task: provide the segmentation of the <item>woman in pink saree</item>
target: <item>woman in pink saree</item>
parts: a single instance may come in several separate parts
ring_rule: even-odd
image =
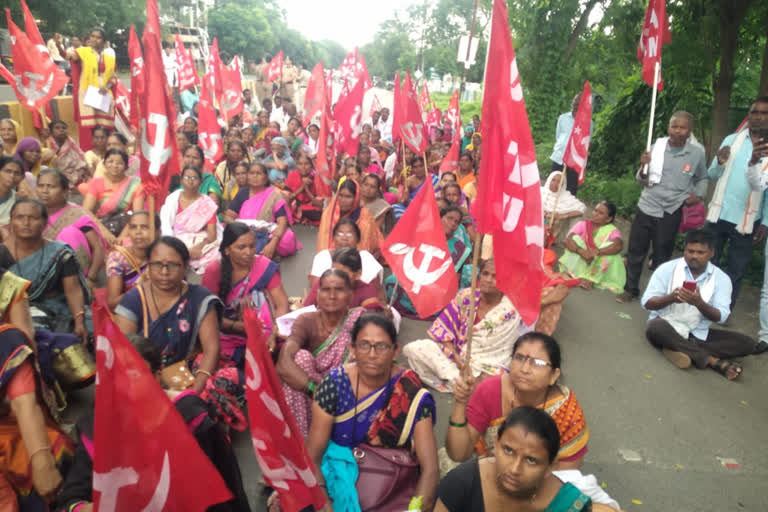
[[[108,246],[108,242],[114,242],[114,238],[99,221],[94,218],[89,212],[80,206],[67,201],[69,190],[69,182],[66,176],[58,170],[52,169],[47,169],[40,172],[37,183],[37,190],[40,200],[47,206],[49,213],[48,224],[43,234],[44,238],[64,242],[74,250],[76,257],[89,285],[93,286],[96,278],[105,261],[105,252]]]
[[[208,196],[199,192],[199,188],[202,178],[202,172],[195,166],[188,165],[183,168],[181,178],[182,188],[168,195],[160,211],[162,236],[174,236],[184,242],[190,252],[190,266],[197,274],[202,274],[207,265],[219,259],[218,245],[221,239],[221,228],[217,220],[218,205]]]
[[[261,163],[254,163],[249,166],[248,177],[248,188],[241,190],[229,206],[225,214],[225,221],[232,223],[235,219],[257,221],[275,225],[274,230],[270,224],[269,242],[261,249],[260,254],[273,260],[275,253],[282,257],[292,255],[302,247],[290,227],[293,221],[290,208],[279,190],[270,185],[267,169]]]

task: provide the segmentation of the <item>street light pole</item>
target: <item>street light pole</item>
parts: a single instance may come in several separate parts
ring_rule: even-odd
[[[468,41],[467,46],[467,50],[464,65],[464,69],[462,74],[462,78],[460,88],[460,93],[463,93],[465,89],[466,78],[467,72],[469,68],[469,62],[470,54],[472,43],[472,38],[476,21],[476,17],[478,8],[478,0],[474,0],[474,6]]]

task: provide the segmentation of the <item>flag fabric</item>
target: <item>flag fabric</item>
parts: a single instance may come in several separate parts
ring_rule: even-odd
[[[268,64],[266,69],[267,79],[268,82],[272,82],[278,80],[282,76],[283,60],[283,51],[281,50]]]
[[[382,254],[397,278],[399,284],[408,296],[420,318],[426,318],[444,308],[454,298],[458,288],[458,279],[448,247],[431,180],[428,178],[390,234],[382,244]]]
[[[461,133],[458,131],[454,131],[451,147],[446,155],[441,162],[439,169],[439,173],[450,172],[455,172],[458,166],[460,156],[461,140]]]
[[[214,37],[212,44],[209,49],[209,53],[206,65],[206,73],[204,77],[204,81],[208,91],[213,95],[214,104],[218,103],[220,104],[223,92],[222,75],[222,65],[219,53],[217,37]]]
[[[93,485],[94,510],[114,512],[134,512],[140,510],[167,510],[204,511],[211,505],[231,500],[232,496],[219,473],[204,453],[145,362],[114,323],[104,305],[98,302],[93,312],[96,338],[96,357],[97,373],[95,391],[94,424]]]
[[[459,106],[459,90],[454,90],[453,94],[450,100],[449,105],[446,111],[446,116],[454,132],[461,133],[461,122]]]
[[[175,38],[176,52],[176,59],[178,67],[179,92],[192,88],[196,86],[200,85],[200,80],[191,51],[184,46],[178,33]]]
[[[663,45],[671,42],[668,19],[666,13],[666,0],[649,0],[645,16],[637,53],[638,60],[642,61],[642,76],[644,82],[653,87],[655,64],[659,63],[658,91],[663,89],[663,82],[661,72],[661,55]]]
[[[115,80],[115,84],[113,88],[116,112],[120,115],[125,123],[128,124],[131,114],[130,93],[126,86],[116,76]]]
[[[421,89],[421,91],[418,97],[418,103],[421,111],[423,115],[427,115],[431,109],[431,100],[426,81],[425,81]]]
[[[305,95],[304,110],[304,117],[303,122],[305,126],[311,123],[313,119],[322,109],[323,99],[326,93],[326,81],[323,63],[319,61],[314,68],[310,77]]]
[[[403,116],[403,108],[400,77],[399,76],[399,72],[395,72],[393,95],[393,107],[391,115],[392,119],[392,142],[394,144],[401,139],[400,134],[400,127]]]
[[[400,95],[400,101],[402,108],[403,117],[399,118],[400,126],[400,134],[405,144],[409,146],[417,155],[422,155],[428,146],[429,140],[427,131],[417,99],[413,84],[411,80],[410,73],[407,73]]]
[[[130,63],[131,78],[130,101],[130,125],[138,131],[139,125],[140,99],[144,94],[144,83],[145,79],[144,72],[144,63],[142,49],[135,31],[134,25],[131,25],[129,34],[128,49],[127,47]]]
[[[50,58],[46,43],[43,39],[33,15],[30,10],[25,0],[21,0],[21,6],[24,22],[26,35],[30,40],[35,45]]]
[[[575,117],[574,126],[571,132],[567,146],[563,157],[564,165],[577,171],[578,173],[578,183],[582,184],[584,180],[591,134],[592,99],[591,86],[587,80],[584,86],[579,106]]]
[[[223,143],[221,135],[221,130],[218,123],[215,109],[210,92],[204,82],[199,102],[198,117],[198,138],[199,144],[203,150],[205,161],[205,167],[208,171],[212,171],[219,162],[223,155]]]
[[[249,420],[255,454],[266,483],[278,492],[281,510],[285,512],[297,512],[306,508],[321,510],[324,506],[326,499],[316,479],[315,469],[292,414],[287,404],[270,354],[267,350],[263,328],[256,312],[251,309],[245,309],[244,313],[247,336],[245,373]]]
[[[162,59],[161,36],[157,0],[147,0],[147,22],[143,35],[145,73],[144,93],[142,97],[140,119],[141,136],[140,167],[142,185],[148,196],[154,197],[156,206],[162,205],[168,190],[170,175],[178,172],[178,149],[173,127],[176,120],[176,112],[165,73]]]
[[[56,96],[69,81],[66,73],[54,63],[47,52],[43,53],[27,35],[13,22],[9,9],[5,8],[5,12],[11,43],[11,53],[13,60],[13,73],[0,63],[0,74],[12,87],[20,104],[29,110],[35,112]]]
[[[366,91],[372,87],[364,57],[359,52],[356,46],[353,51],[348,54],[340,66],[339,70],[341,78],[349,82],[349,89],[353,88],[356,84],[358,80],[362,80],[364,91]]]
[[[376,94],[374,94],[369,113],[369,117],[373,117],[374,112],[379,112],[382,108],[381,102],[380,101]]]
[[[440,127],[441,115],[441,111],[433,104],[427,116],[427,125],[429,128],[436,127]]]
[[[356,84],[344,98],[340,98],[336,104],[333,112],[334,118],[334,122],[337,128],[336,144],[340,154],[345,153],[352,157],[356,156],[358,150],[361,131],[362,113],[362,104],[364,95],[363,82],[359,79]]]
[[[237,61],[233,59],[233,63],[221,70],[222,86],[222,96],[220,100],[220,105],[223,116],[225,120],[229,120],[243,112],[244,107],[241,73]]]
[[[484,205],[475,214],[479,233],[493,234],[493,251],[497,266],[497,287],[507,295],[527,325],[533,325],[539,314],[544,276],[542,267],[543,247],[543,218],[538,167],[508,22],[507,8],[504,0],[494,0],[487,61],[494,64],[486,67],[482,113],[484,127],[481,166],[478,178],[478,204]]]

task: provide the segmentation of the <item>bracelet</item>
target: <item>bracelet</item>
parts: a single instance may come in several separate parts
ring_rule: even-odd
[[[194,373],[195,378],[198,374],[200,374],[201,373],[205,375],[209,378],[213,377],[211,376],[213,375],[209,372],[203,369],[197,369]]]
[[[454,422],[449,416],[449,425],[456,428],[462,428],[466,426],[467,426],[468,422],[465,418],[465,421],[462,423],[458,423]]]
[[[309,380],[305,387],[305,393],[311,398],[313,398],[315,393],[316,388],[316,384],[313,380]]]
[[[81,317],[83,317],[85,316],[85,312],[83,309],[75,314],[73,319],[76,320]]]
[[[36,454],[41,453],[46,451],[50,452],[51,447],[49,446],[44,446],[33,451],[29,456],[29,460],[31,461],[31,460]]]
[[[423,507],[423,496],[413,496],[409,503],[408,509],[406,510],[411,511],[421,511]]]

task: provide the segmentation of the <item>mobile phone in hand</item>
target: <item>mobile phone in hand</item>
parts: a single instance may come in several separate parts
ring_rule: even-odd
[[[684,281],[683,284],[683,288],[692,292],[693,292],[697,289],[697,285],[696,281]]]

